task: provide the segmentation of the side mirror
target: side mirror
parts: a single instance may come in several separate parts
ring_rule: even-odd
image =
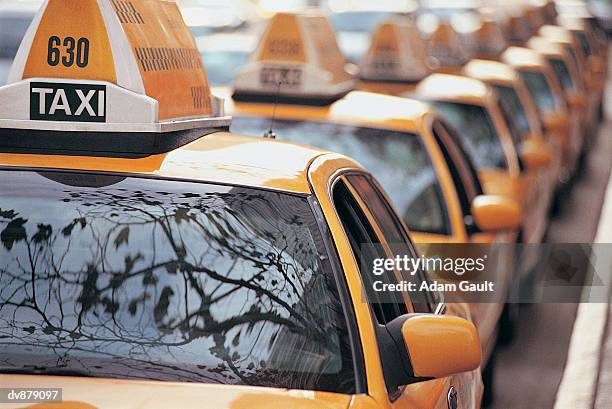
[[[528,169],[538,169],[546,167],[550,165],[552,161],[552,155],[550,149],[541,139],[531,138],[524,141],[521,147],[521,159],[525,164]]]
[[[577,92],[574,92],[568,95],[568,103],[570,107],[572,110],[581,111],[586,107],[587,102],[585,97],[581,94]]]
[[[501,195],[480,195],[475,198],[472,203],[471,210],[472,215],[476,224],[482,231],[493,232],[518,229],[521,223],[522,216],[520,206],[516,201]]]
[[[481,363],[481,346],[479,336],[474,324],[462,318],[450,316],[432,315],[421,315],[409,319],[404,322],[401,329],[403,339],[409,354],[413,375],[418,378],[441,378],[460,373],[473,370],[479,367]]]
[[[544,116],[543,121],[544,127],[549,131],[556,132],[554,133],[561,132],[566,132],[569,125],[569,119],[566,115],[558,113],[549,113]]]
[[[605,73],[606,64],[603,58],[593,55],[588,58],[589,59],[588,63],[590,64],[591,70],[594,74],[599,75],[601,75]]]
[[[390,391],[406,385],[429,380],[433,378],[441,378],[476,369],[481,365],[481,343],[476,327],[471,322],[459,317],[443,315],[423,314],[408,314],[396,318],[385,326],[381,333],[383,345],[381,349],[383,369],[387,386]]]
[[[598,91],[602,86],[600,81],[596,78],[596,74],[587,74],[585,81],[588,91]]]

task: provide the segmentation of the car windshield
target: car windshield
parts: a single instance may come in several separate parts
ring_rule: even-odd
[[[522,135],[527,135],[532,131],[530,125],[529,120],[523,105],[519,96],[515,89],[513,87],[500,85],[495,85],[494,88],[498,94],[500,102],[502,106],[512,118],[515,126]]]
[[[566,64],[563,60],[559,59],[551,59],[550,61],[553,69],[556,76],[559,80],[562,85],[565,92],[574,90],[574,86],[572,78],[568,68]]]
[[[577,32],[576,35],[577,38],[583,51],[586,56],[591,56],[592,54],[592,50],[586,33],[584,32]]]
[[[483,106],[450,102],[438,101],[433,104],[448,122],[462,135],[466,150],[471,159],[478,170],[494,168],[507,168],[507,164],[501,142],[491,118],[487,110]]]
[[[330,123],[278,120],[274,123],[274,130],[279,138],[318,147],[343,154],[355,159],[371,172],[389,195],[395,206],[411,230],[443,234],[449,234],[448,218],[438,179],[427,151],[420,138],[413,134],[402,132]],[[233,117],[232,130],[241,133],[261,135],[268,129],[271,120],[264,118],[242,117]]]
[[[530,93],[535,101],[540,113],[543,114],[556,111],[558,109],[555,97],[549,84],[544,74],[536,71],[521,71],[520,75],[525,82]]]
[[[235,80],[236,74],[240,68],[246,64],[249,56],[249,52],[231,51],[205,51],[201,53],[204,65],[206,69],[208,80],[211,86],[230,85]]]
[[[389,12],[367,11],[356,11],[352,12],[345,12],[333,13],[331,16],[331,22],[336,32],[340,32],[344,31],[351,32],[373,33],[377,27],[379,23],[393,16],[393,13]]]
[[[91,174],[17,171],[1,171],[0,182],[0,373],[79,374],[83,376],[247,385],[354,393],[354,375],[346,324],[335,280],[308,197],[242,187]]]
[[[32,18],[27,17],[18,17],[0,16],[0,58],[6,58],[10,59],[14,58]]]

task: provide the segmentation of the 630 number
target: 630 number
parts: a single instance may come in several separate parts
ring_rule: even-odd
[[[66,67],[72,67],[75,63],[79,68],[83,68],[88,65],[90,40],[86,38],[80,38],[76,40],[72,37],[65,37],[63,40],[56,36],[50,36],[48,43],[48,50],[47,61],[50,66],[56,66],[60,64]],[[63,50],[59,48],[63,46]]]

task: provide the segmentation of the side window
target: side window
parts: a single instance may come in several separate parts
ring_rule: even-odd
[[[370,212],[377,223],[387,244],[389,244],[393,257],[399,256],[403,257],[406,255],[416,258],[417,254],[407,234],[398,218],[380,190],[375,186],[368,176],[361,174],[351,174],[346,177]],[[422,293],[411,293],[410,295],[413,308],[415,312],[431,312],[435,301],[433,296],[428,292]],[[425,280],[425,275],[420,270],[416,278],[420,282]]]
[[[454,185],[461,205],[463,216],[468,215],[470,212],[471,200],[464,188],[464,184],[458,167],[453,160],[448,150],[440,137],[441,130],[438,126],[434,126],[433,133],[443,153],[447,165],[452,176]]]
[[[406,233],[404,232],[400,222],[395,218],[389,205],[382,198],[365,175],[357,174],[352,174],[345,177],[355,189],[374,217],[377,221],[385,238],[388,243],[406,243],[408,239]]]
[[[471,204],[476,196],[481,195],[483,191],[475,169],[461,145],[460,140],[453,129],[446,126],[441,121],[435,121],[433,128],[433,133],[443,154],[452,176],[460,202],[467,231],[473,231],[474,225],[471,216]]]
[[[374,260],[388,257],[381,248],[382,244],[362,209],[344,182],[340,180],[335,184],[333,192],[333,200],[340,219],[349,240],[351,248],[358,263],[368,266],[373,266]],[[373,291],[368,291],[368,301],[372,308],[378,323],[383,325],[408,312],[403,299],[399,298],[394,302],[386,302],[388,299],[383,299],[383,295]],[[365,288],[372,288],[375,277],[372,271],[361,271],[361,277]],[[385,281],[390,283],[396,280],[392,273],[381,278]]]

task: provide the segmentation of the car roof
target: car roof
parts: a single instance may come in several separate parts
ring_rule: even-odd
[[[509,47],[502,55],[502,61],[503,61],[515,67],[530,68],[535,68],[539,69],[546,65],[544,58],[540,52],[524,47]]]
[[[317,121],[386,129],[408,132],[418,132],[429,115],[433,115],[434,111],[428,104],[414,100],[362,91],[352,91],[343,97],[329,105],[324,106],[289,104],[278,104],[276,111],[276,117],[280,119],[288,119]],[[235,116],[245,115],[250,116],[271,116],[274,108],[274,103],[246,102],[235,102],[226,97],[226,106],[229,113]],[[229,93],[230,89],[213,89],[213,93]]]
[[[498,83],[513,83],[519,79],[516,71],[508,65],[497,61],[475,59],[470,61],[464,68],[464,72],[471,77],[487,82],[492,81]]]
[[[69,156],[41,154],[0,153],[0,168],[24,168],[54,170],[69,170],[105,172],[133,175],[144,175],[163,178],[170,178],[245,186],[305,194],[310,194],[311,190],[307,176],[310,163],[326,152],[318,149],[271,139],[250,137],[227,132],[215,132],[167,153],[135,158],[80,156]],[[361,167],[355,163],[356,169]]]
[[[471,104],[482,104],[487,102],[492,96],[491,90],[486,84],[479,80],[459,75],[439,74],[433,74],[428,77],[419,83],[415,91],[415,95],[426,100],[450,101]]]
[[[561,43],[554,40],[550,40],[544,37],[534,36],[529,41],[527,45],[538,52],[545,56],[552,57],[559,57],[565,59],[567,55],[564,47]]]

